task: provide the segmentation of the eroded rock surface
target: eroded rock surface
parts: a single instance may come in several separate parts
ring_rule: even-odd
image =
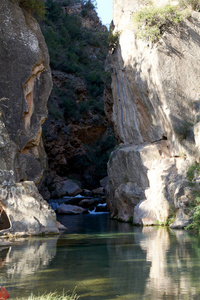
[[[0,60],[1,64],[0,73],[0,205],[6,212],[10,220],[11,225],[7,232],[14,233],[36,234],[49,231],[57,232],[55,220],[55,215],[48,205],[44,203],[35,186],[41,179],[46,162],[46,156],[41,139],[42,125],[46,118],[47,112],[46,105],[52,85],[48,52],[46,45],[38,24],[33,17],[19,7],[18,1],[5,0],[0,3],[0,24],[1,29],[0,44]],[[19,194],[15,192],[18,187],[22,190],[26,190],[26,194]],[[26,189],[29,185],[30,191]]]
[[[137,224],[149,225],[159,222],[165,223],[170,216],[175,215],[179,208],[185,206],[190,199],[184,194],[187,188],[186,171],[195,160],[199,161],[199,97],[200,63],[199,59],[200,47],[200,14],[193,11],[190,18],[182,23],[179,27],[164,34],[157,44],[152,44],[136,38],[132,16],[144,3],[126,0],[122,2],[115,0],[113,4],[113,13],[115,30],[120,32],[119,43],[107,60],[112,72],[112,114],[110,111],[111,103],[111,96],[107,95],[109,111],[106,115],[111,115],[111,121],[114,125],[116,137],[121,144],[119,148],[112,153],[108,166],[109,180],[107,191],[108,195],[108,205],[114,217],[127,221],[132,217]]]

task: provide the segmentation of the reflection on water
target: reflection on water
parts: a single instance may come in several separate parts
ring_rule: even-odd
[[[149,227],[140,228],[110,220],[108,215],[84,215],[82,216],[62,216],[62,221],[68,228],[67,232],[59,237],[47,238],[34,238],[23,240],[16,245],[1,249],[0,254],[1,285],[5,286],[9,291],[12,298],[23,296],[32,293],[37,294],[56,290],[72,292],[75,288],[81,299],[105,300],[109,299],[134,300],[147,299],[151,300],[160,299],[200,299],[200,244],[196,238],[183,231],[172,231],[168,229],[159,227],[155,228]]]
[[[145,294],[150,294],[155,297],[159,296],[159,297],[166,294],[170,294],[172,286],[173,279],[167,275],[167,266],[166,262],[169,251],[170,245],[170,236],[167,231],[162,228],[158,228],[157,230],[153,230],[149,227],[143,228],[143,235],[139,237],[138,242],[142,249],[146,251],[146,260],[151,263],[151,264],[148,276],[148,280],[145,289]]]
[[[32,276],[40,270],[45,269],[56,255],[56,247],[58,236],[53,237],[44,239],[42,238],[17,239],[15,245],[2,248],[0,248],[0,278],[1,286],[7,287],[12,297],[17,296],[22,294],[26,295],[30,293],[30,289],[34,288],[34,285],[32,281]]]

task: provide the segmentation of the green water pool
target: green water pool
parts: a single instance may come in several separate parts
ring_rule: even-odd
[[[1,285],[7,288],[11,299],[27,296],[32,293],[36,295],[46,292],[59,291],[64,291],[72,293],[75,288],[77,294],[83,299],[104,300],[108,299],[133,300],[147,299],[151,300],[168,299],[200,299],[200,239],[182,230],[173,231],[167,228],[159,227],[137,227],[111,220],[108,214],[100,214],[98,215],[65,216],[60,217],[60,221],[68,227],[68,231],[59,236],[49,237],[35,237],[23,239],[19,239],[17,243],[9,247],[0,248],[0,273]]]

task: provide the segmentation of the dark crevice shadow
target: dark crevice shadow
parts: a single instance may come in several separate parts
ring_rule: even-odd
[[[11,228],[11,225],[8,217],[5,211],[3,209],[0,214],[0,231],[3,230],[5,230]]]

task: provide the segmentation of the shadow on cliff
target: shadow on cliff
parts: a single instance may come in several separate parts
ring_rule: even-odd
[[[119,45],[115,51],[113,61],[115,62],[117,56],[121,58],[118,66],[118,70],[114,69],[114,75],[117,86],[117,95],[118,101],[124,108],[125,112],[121,113],[121,123],[126,124],[122,127],[128,127],[129,118],[133,120],[133,124],[126,129],[123,129],[121,141],[126,144],[133,144],[138,145],[150,142],[151,143],[162,140],[170,139],[174,132],[180,144],[184,146],[189,153],[191,152],[191,145],[188,143],[195,143],[193,129],[198,111],[195,112],[195,104],[193,98],[188,96],[187,90],[182,90],[181,82],[178,84],[169,82],[175,78],[168,78],[167,73],[170,67],[165,65],[163,67],[158,63],[155,67],[152,59],[155,58],[164,62],[170,56],[169,64],[173,58],[172,72],[174,68],[178,74],[173,76],[182,76],[176,68],[178,61],[184,59],[184,53],[179,51],[178,47],[172,46],[170,39],[164,37],[162,41],[162,46],[158,46],[156,50],[155,55],[150,58],[146,57],[144,53],[138,51],[137,56],[132,56],[125,62],[123,58],[121,46]],[[176,37],[184,40],[184,42],[188,42],[187,36],[183,36],[187,34],[186,29],[191,32],[192,29],[185,25],[180,32],[173,33]],[[192,39],[199,45],[200,37],[195,31]],[[125,82],[122,90],[120,88],[120,80]],[[155,71],[161,71],[155,77]],[[172,94],[169,94],[170,87],[173,91]],[[135,41],[135,49],[139,48]],[[118,115],[120,110],[118,103],[118,108]],[[177,63],[173,61],[177,59]],[[132,132],[128,138],[126,137]]]

